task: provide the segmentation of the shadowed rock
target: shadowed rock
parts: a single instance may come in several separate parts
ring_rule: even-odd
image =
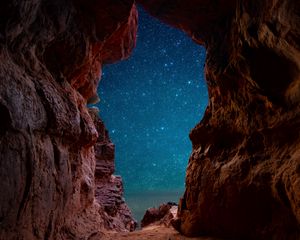
[[[176,217],[177,213],[177,204],[175,203],[170,202],[161,205],[157,208],[149,208],[144,215],[142,220],[141,221],[141,226],[142,228],[146,227],[150,225],[164,225],[168,227],[170,226],[172,220]]]
[[[37,0],[25,1],[19,0],[13,1],[3,0],[0,5],[0,178],[0,239],[86,239],[99,238],[105,230],[113,228],[104,222],[110,217],[106,215],[106,204],[117,205],[114,224],[114,229],[125,231],[132,228],[129,223],[133,221],[122,197],[121,178],[109,182],[108,188],[118,188],[112,197],[99,202],[95,198],[96,185],[95,172],[110,178],[114,170],[112,144],[102,144],[99,139],[105,137],[105,133],[99,131],[86,107],[88,100],[96,96],[97,87],[101,73],[102,64],[127,58],[135,44],[137,25],[137,11],[132,1],[103,1],[59,0],[47,1]]]
[[[151,14],[165,22],[185,31],[198,43],[203,44],[207,50],[205,71],[210,100],[204,118],[190,133],[193,149],[187,169],[186,191],[179,204],[178,218],[173,224],[179,231],[189,236],[202,235],[209,235],[239,239],[300,239],[300,114],[300,2],[295,0],[279,1],[275,0],[253,1],[239,0],[225,1],[189,0],[138,0]]]
[[[85,104],[95,96],[102,65],[126,58],[134,46],[137,26],[137,13],[133,0],[112,1],[68,0],[41,1],[2,0],[0,4],[0,187],[0,239],[99,239],[106,228],[131,229],[128,213],[121,197],[122,189],[120,178],[111,176],[113,172],[113,145],[98,138],[106,138],[97,129]],[[300,235],[300,72],[300,3],[296,0],[228,0],[139,0],[152,15],[186,32],[198,43],[202,44],[208,49],[205,70],[210,99],[204,118],[190,133],[193,149],[187,169],[185,193],[179,204],[178,218],[173,225],[182,233],[189,236],[204,234],[236,239],[272,239],[297,240]],[[110,183],[96,190],[95,173],[98,179],[106,178]],[[113,219],[114,225],[106,224],[105,219]],[[119,212],[122,218],[114,218]]]

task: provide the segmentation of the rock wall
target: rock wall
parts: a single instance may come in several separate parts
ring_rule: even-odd
[[[3,0],[0,4],[0,219],[0,239],[98,239],[106,229],[131,230],[135,225],[122,198],[122,186],[120,178],[113,176],[113,149],[102,124],[86,106],[97,99],[96,91],[102,64],[116,61],[127,57],[135,44],[137,21],[137,13],[133,0],[112,1],[74,0],[33,0],[29,1],[13,0]],[[296,0],[218,0],[139,0],[152,15],[186,32],[197,42],[207,47],[206,76],[210,99],[204,118],[191,132],[190,137],[193,144],[193,150],[187,170],[186,191],[180,202],[178,217],[174,224],[178,230],[189,236],[204,234],[236,239],[300,239],[300,156],[300,3]]]
[[[150,13],[165,22],[183,30],[197,42],[204,45],[207,50],[205,72],[210,100],[203,119],[190,133],[193,149],[188,165],[186,179],[186,191],[180,202],[178,217],[173,226],[186,235],[211,235],[233,239],[300,239],[300,2],[296,0],[252,0],[222,0],[218,1],[200,0],[138,0]]]
[[[96,200],[101,208],[101,213],[105,228],[109,230],[118,231],[122,231],[126,230],[131,231],[135,230],[137,226],[137,222],[133,218],[131,212],[125,202],[123,197],[124,193],[123,185],[121,176],[116,176],[112,174],[115,172],[115,147],[109,137],[108,132],[105,127],[99,116],[98,109],[90,109],[89,111],[94,120],[99,136],[94,147],[96,159],[95,178],[95,185],[96,183],[95,194]]]
[[[115,186],[118,190],[113,198],[102,199],[96,198],[98,180],[95,176],[98,172],[102,154],[97,147],[101,138],[106,135],[98,130],[104,126],[95,126],[92,115],[86,107],[87,103],[94,102],[97,98],[96,91],[102,64],[116,61],[127,57],[135,44],[137,21],[137,12],[132,0],[110,1],[54,0],[50,1],[38,0],[25,1],[19,0],[3,0],[0,4],[0,179],[0,239],[98,239],[104,230],[112,227],[105,222],[113,218],[114,229],[123,230],[132,228],[132,219],[121,198],[122,191],[120,178],[111,176],[114,162],[110,159],[106,178],[111,178],[110,187]],[[117,206],[112,216],[104,209],[108,203]]]

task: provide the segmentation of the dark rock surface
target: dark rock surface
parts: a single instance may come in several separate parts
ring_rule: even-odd
[[[219,1],[197,0],[139,0],[151,14],[167,23],[184,30],[197,42],[205,45],[207,49],[207,57],[205,70],[210,100],[204,118],[190,133],[190,138],[193,144],[193,151],[188,164],[185,193],[179,204],[178,219],[173,225],[181,232],[190,236],[205,234],[236,239],[300,239],[300,61],[300,2],[296,0],[255,0],[251,1],[241,0]]]
[[[177,213],[177,208],[178,208],[177,204],[171,202],[167,202],[169,203],[162,204],[157,208],[153,207],[148,209],[147,210],[141,221],[141,226],[142,228],[146,227],[150,225],[164,225],[167,227],[171,226],[171,221],[176,217]]]
[[[133,219],[132,214],[125,202],[123,197],[124,193],[122,179],[120,176],[113,175],[115,166],[114,144],[110,140],[109,136],[104,124],[98,116],[98,112],[97,109],[89,109],[90,114],[93,118],[99,136],[95,145],[94,145],[96,161],[95,176],[95,193],[96,201],[102,210],[100,211],[104,224],[104,226],[107,230],[122,231],[126,230],[133,231],[137,228],[137,222]]]
[[[86,105],[97,98],[96,91],[102,64],[119,60],[127,57],[134,46],[137,26],[137,13],[133,1],[108,1],[56,0],[52,1],[36,0],[27,1],[17,0],[3,0],[0,4],[0,188],[0,239],[93,239],[101,237],[106,228],[112,227],[104,221],[111,219],[105,208],[105,204],[116,205],[115,216],[113,223],[118,230],[126,230],[130,228],[128,210],[121,199],[122,190],[120,177],[110,181],[108,189],[114,189],[114,197],[99,201],[95,199],[98,177],[95,181],[95,167],[97,177],[99,172],[109,178],[114,170],[111,145],[104,145],[98,140],[106,135],[96,127]]]
[[[137,15],[133,0],[111,1],[55,0],[51,1],[37,0],[26,1],[16,0],[3,0],[0,4],[0,222],[0,239],[98,239],[106,229],[130,230],[134,224],[122,199],[122,184],[120,178],[113,176],[113,146],[107,139],[107,135],[98,131],[86,105],[97,100],[96,91],[102,64],[126,58],[135,44]],[[186,191],[179,205],[178,218],[173,225],[182,233],[189,236],[205,234],[236,239],[253,239],[296,240],[300,238],[300,43],[300,2],[296,0],[218,0],[139,0],[153,15],[168,23],[185,31],[198,43],[204,44],[207,49],[206,74],[210,99],[204,118],[189,134],[194,147],[187,170]]]

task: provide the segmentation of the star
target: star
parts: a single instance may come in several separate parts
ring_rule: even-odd
[[[200,120],[208,103],[208,97],[204,74],[205,50],[200,46],[196,44],[184,33],[161,22],[156,20],[139,8],[139,20],[137,44],[131,56],[126,60],[110,65],[103,65],[102,79],[99,84],[98,94],[101,99],[97,106],[100,110],[100,116],[109,132],[111,140],[115,145],[115,160],[117,168],[117,174],[121,175],[124,181],[124,186],[127,197],[137,189],[142,194],[150,189],[156,190],[160,189],[164,191],[168,189],[178,190],[184,188],[185,171],[192,147],[189,138],[189,132]],[[167,199],[176,201],[178,199]]]

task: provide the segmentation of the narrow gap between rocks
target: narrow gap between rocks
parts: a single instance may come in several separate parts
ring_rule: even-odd
[[[191,144],[188,136],[191,129],[201,120],[208,102],[207,87],[204,78],[205,49],[192,41],[187,35],[176,29],[168,26],[153,18],[140,8],[139,13],[139,28],[136,48],[129,59],[116,64],[105,66],[98,91],[101,100],[97,106],[100,110],[100,115],[108,129],[111,138],[116,147],[116,172],[121,175],[124,181],[125,195],[126,202],[132,211],[136,220],[140,221],[147,208],[159,205],[164,202],[173,201],[177,203],[184,190],[185,172],[191,150]]]

